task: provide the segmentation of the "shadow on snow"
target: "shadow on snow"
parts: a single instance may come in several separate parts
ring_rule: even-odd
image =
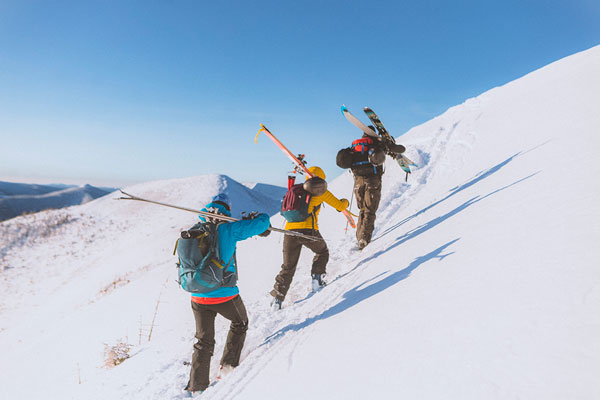
[[[368,283],[374,281],[385,273],[380,274],[347,291],[343,296],[343,300],[316,316],[309,318],[302,322],[295,324],[290,324],[266,338],[261,346],[268,344],[280,338],[288,332],[301,330],[320,320],[323,320],[339,314],[361,302],[389,288],[408,277],[414,270],[426,262],[437,258],[440,261],[455,252],[442,254],[447,248],[459,240],[459,237],[423,256],[416,258],[409,266],[367,286]]]
[[[441,254],[445,249],[459,240],[458,238],[423,256],[416,258],[409,266],[365,287],[365,285],[386,274],[380,274],[362,283],[344,294],[340,302],[324,311],[320,314],[309,318],[302,322],[294,324],[290,324],[267,337],[260,346],[268,344],[280,338],[288,332],[293,331],[300,331],[316,322],[336,315],[377,294],[387,289],[408,277],[410,273],[424,263],[436,258],[440,261],[455,252]],[[348,275],[364,264],[431,229],[475,204],[491,196],[537,175],[540,171],[532,174],[482,196],[476,196],[451,211],[428,222],[398,237],[394,243],[385,249],[381,250],[362,260],[351,270],[337,277],[330,284]],[[381,235],[374,240],[379,239],[414,218],[424,213],[439,204],[447,200],[456,194],[474,185],[498,171],[523,152],[519,152],[491,168],[478,174],[475,178],[464,184],[451,189],[447,196],[401,221],[397,224],[389,228]]]
[[[378,240],[389,233],[413,219],[452,197],[458,193],[478,183],[484,179],[499,171],[499,170],[521,154],[521,152],[518,152],[504,161],[478,174],[470,181],[464,184],[451,189],[449,194],[447,196],[410,216],[404,219],[393,226],[387,229],[379,236],[372,240],[372,242]]]
[[[398,237],[394,243],[382,250],[378,251],[370,256],[361,260],[351,269],[343,274],[336,277],[331,283],[343,278],[356,270],[362,265],[376,258],[394,248],[426,232],[471,206],[497,193],[526,180],[538,174],[539,171],[520,179],[510,184],[491,192],[484,196],[476,196],[449,212],[441,216],[437,217],[426,223]],[[408,218],[412,218],[439,203],[438,202]],[[395,226],[394,229],[401,225],[403,222]],[[460,187],[464,187],[468,184],[466,184]],[[299,302],[306,300],[305,298]],[[472,180],[469,185],[472,184]]]
[[[529,153],[551,142],[551,140],[548,140],[528,150],[518,152],[504,161],[486,170],[479,173],[471,180],[462,185],[456,187],[450,190],[450,192],[447,196],[401,221],[393,226],[387,229],[380,235],[372,240],[372,243],[404,224],[450,198],[460,192],[480,182],[498,171],[516,158]],[[536,173],[529,176],[530,177],[538,173]],[[514,183],[520,182],[518,181]]]
[[[359,262],[353,270],[357,268],[361,265],[376,258],[394,248],[420,235],[459,213],[471,206],[491,196],[512,186],[522,182],[538,174],[539,171],[520,179],[510,184],[491,192],[484,196],[476,196],[451,211],[428,222],[410,231],[397,238],[395,242],[388,247],[375,253]]]

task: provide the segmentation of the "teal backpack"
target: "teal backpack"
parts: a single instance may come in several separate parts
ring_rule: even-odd
[[[234,287],[237,283],[237,273],[228,270],[232,261],[236,264],[235,255],[225,264],[220,256],[218,242],[218,224],[213,222],[204,222],[195,225],[187,231],[183,231],[175,246],[178,259],[177,267],[178,271],[178,282],[184,290],[194,293],[206,293],[222,287]]]

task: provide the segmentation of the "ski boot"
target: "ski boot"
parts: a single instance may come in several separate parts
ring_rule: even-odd
[[[312,274],[312,292],[314,293],[318,291],[323,287],[326,286],[326,282],[323,279],[323,278],[325,274]]]
[[[195,398],[203,393],[203,391],[202,390],[192,391],[186,389],[188,388],[186,388],[182,390],[183,396],[185,398]]]
[[[218,378],[219,380],[225,377],[231,373],[234,369],[234,367],[230,365],[224,364],[226,365],[221,365],[220,368],[219,372],[217,376],[217,380]]]
[[[277,311],[281,310],[282,306],[282,300],[279,299],[275,297],[273,297],[270,304],[271,308],[273,311]]]
[[[358,242],[358,249],[361,250],[365,248],[368,244],[367,240],[361,239]]]

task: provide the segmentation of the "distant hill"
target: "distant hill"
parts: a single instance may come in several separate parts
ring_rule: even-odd
[[[0,182],[0,221],[6,220],[23,214],[37,212],[48,209],[57,209],[75,205],[82,204],[110,193],[115,190],[108,188],[99,188],[89,185],[78,187],[73,187],[61,188],[56,186],[2,182]]]
[[[0,198],[11,196],[24,195],[40,195],[49,193],[57,191],[67,187],[59,187],[55,185],[46,185],[30,184],[18,183],[6,182],[0,181]]]
[[[281,201],[281,200],[287,191],[287,188],[280,186],[273,185],[261,183],[243,183],[243,185],[253,190],[261,193],[276,200]]]

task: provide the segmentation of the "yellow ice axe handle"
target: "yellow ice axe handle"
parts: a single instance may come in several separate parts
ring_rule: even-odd
[[[264,131],[268,131],[268,130],[262,123],[260,124],[261,128],[258,132],[255,137],[255,143],[257,144],[258,137],[261,132]]]

